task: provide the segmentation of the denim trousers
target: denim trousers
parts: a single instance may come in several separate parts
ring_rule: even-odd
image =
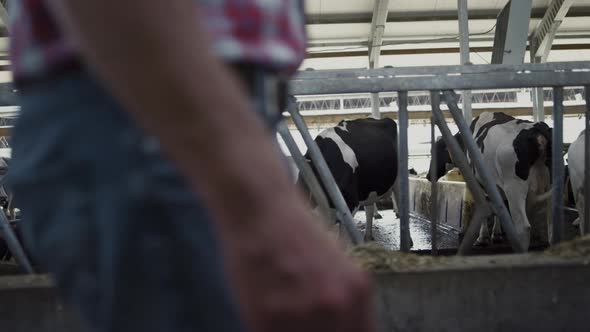
[[[228,287],[218,242],[212,226],[212,219],[198,197],[172,163],[163,156],[157,140],[143,133],[118,103],[91,74],[81,70],[24,91],[20,94],[21,112],[12,134],[12,161],[9,173],[9,182],[23,215],[22,230],[27,249],[44,270],[54,276],[60,296],[88,322],[93,331],[177,332],[184,331],[220,332],[245,330]]]

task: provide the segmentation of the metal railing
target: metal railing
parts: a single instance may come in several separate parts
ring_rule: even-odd
[[[475,198],[478,207],[459,249],[459,253],[465,253],[475,241],[479,226],[492,211],[498,216],[514,251],[521,252],[527,249],[522,247],[506,207],[470,131],[468,122],[464,119],[457,104],[457,96],[453,90],[478,89],[552,87],[554,104],[554,120],[552,152],[552,186],[553,238],[555,243],[563,239],[563,184],[564,170],[562,149],[563,141],[563,87],[584,86],[586,105],[586,131],[589,127],[590,113],[589,91],[590,87],[590,62],[560,62],[540,64],[416,67],[377,69],[327,70],[302,72],[291,81],[291,95],[316,95],[331,94],[398,92],[399,132],[398,138],[400,198],[400,234],[401,250],[409,251],[409,172],[407,167],[408,127],[407,119],[408,115],[407,102],[408,92],[431,91],[433,121],[440,129],[454,159],[463,173],[468,186]],[[444,119],[439,100],[441,93],[460,131],[472,162],[486,193],[482,189],[476,180],[465,155],[452,135]],[[585,174],[586,188],[590,188],[590,158],[588,154],[590,135],[586,135]],[[322,177],[324,186],[336,196],[342,197],[335,182],[327,177]],[[590,230],[589,195],[585,195],[585,229]],[[357,230],[347,226],[353,238],[360,239]],[[304,137],[310,134],[304,126],[297,126]],[[290,111],[294,118],[301,117],[293,106]],[[485,194],[491,201],[491,209],[486,203]],[[305,141],[309,148],[314,142]],[[434,145],[435,139],[433,133],[431,139]],[[436,247],[436,238],[432,240]]]
[[[320,95],[300,97],[297,101],[297,107],[299,111],[330,111],[357,110],[360,112],[368,112],[372,104],[370,94],[348,94],[344,95]],[[483,104],[491,107],[500,104],[504,105],[508,104],[514,107],[523,107],[523,95],[526,99],[524,102],[533,103],[531,91],[519,89],[496,89],[492,90],[487,90],[473,91],[471,97],[472,104]],[[430,96],[428,92],[413,92],[408,95],[408,103],[410,107],[423,106],[431,106]],[[577,87],[571,87],[564,90],[564,101],[583,101],[584,97],[584,92],[583,88]],[[397,97],[395,93],[384,93],[379,95],[380,107],[388,107],[397,101]],[[551,102],[553,99],[552,89],[543,90],[543,97],[545,102]],[[459,104],[463,104],[463,95],[460,91],[456,93],[460,96]]]

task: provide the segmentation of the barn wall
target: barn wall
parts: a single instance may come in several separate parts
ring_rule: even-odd
[[[472,264],[468,262],[461,266],[444,269],[431,268],[420,272],[382,273],[376,275],[378,284],[377,297],[379,310],[378,321],[381,332],[402,331],[576,331],[587,330],[587,310],[590,306],[590,289],[587,285],[590,278],[590,268],[585,261],[575,262],[557,259],[537,260],[534,264],[530,263],[532,255],[470,257],[473,262],[487,260],[486,264]],[[82,332],[87,330],[74,314],[59,303],[49,280],[45,277],[0,277],[0,325],[3,331],[20,332]]]
[[[47,277],[41,276],[5,276],[0,278],[0,327],[1,331],[20,332],[82,332],[87,330],[80,320],[69,310],[59,303],[56,294],[51,282]]]
[[[590,305],[590,268],[587,263],[573,264],[559,264],[551,263],[523,266],[529,255],[514,256],[503,263],[501,258],[495,258],[495,266],[424,272],[383,274],[378,276],[380,313],[380,331],[480,331],[588,331],[587,309]]]

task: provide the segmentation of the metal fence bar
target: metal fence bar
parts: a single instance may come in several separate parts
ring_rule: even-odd
[[[585,86],[586,117],[585,118],[585,139],[584,152],[585,156],[584,177],[584,221],[583,219],[585,233],[584,235],[590,233],[590,151],[589,153],[590,147],[590,86]]]
[[[468,5],[467,0],[458,0],[459,41],[460,47],[460,61],[461,65],[469,65],[470,63],[469,33],[468,14]],[[472,94],[471,90],[464,90],[463,93],[463,103],[462,107],[464,116],[467,120],[472,118]]]
[[[357,93],[379,93],[385,91],[451,90],[455,89],[464,90],[491,89],[500,87],[509,88],[555,86],[579,86],[590,85],[590,75],[588,71],[523,72],[495,72],[476,74],[446,75],[405,77],[376,77],[372,76],[365,78],[322,79],[300,80],[293,80],[290,84],[290,93],[294,95],[311,95]]]
[[[377,77],[382,76],[386,77],[403,76],[442,75],[474,74],[485,73],[514,72],[546,72],[584,70],[590,69],[590,61],[579,61],[575,62],[558,62],[510,65],[504,64],[492,64],[468,66],[459,65],[439,66],[427,66],[405,67],[390,68],[368,69],[340,69],[324,70],[302,71],[295,76],[294,80],[323,79],[336,79],[366,77]]]
[[[33,274],[34,270],[31,264],[29,259],[26,254],[18,239],[13,231],[9,221],[6,217],[4,211],[0,211],[0,230],[6,242],[9,249],[13,255],[16,261],[22,268],[26,273]]]
[[[322,187],[309,164],[305,159],[298,147],[287,126],[283,121],[278,126],[278,133],[280,134],[296,165],[304,182],[305,182],[319,207],[322,214],[325,218],[329,218],[330,210],[329,202]],[[332,219],[331,222],[335,222]]]
[[[363,243],[363,239],[357,229],[353,218],[341,192],[338,187],[330,170],[317,145],[310,134],[305,121],[293,104],[289,105],[288,110],[294,123],[300,132],[304,141],[308,148],[308,151],[325,188],[336,209],[339,219],[344,226],[354,245]]]
[[[438,247],[437,229],[438,215],[438,180],[435,175],[431,179],[431,204],[430,208],[431,224],[431,255],[437,255]],[[436,138],[435,133],[435,126],[434,115],[431,122],[431,158],[430,169],[435,171],[437,163]],[[433,112],[438,107],[440,107],[440,91],[431,91],[430,93]]]
[[[481,226],[482,218],[486,216],[483,209],[488,205],[483,190],[476,179],[465,154],[449,129],[443,114],[440,108],[440,103],[432,103],[433,119],[439,128],[442,134],[454,162],[462,173],[466,183],[474,198],[476,207],[478,207],[470,225],[465,233],[458,252],[460,255],[465,254],[471,249],[477,238],[478,233]],[[477,218],[478,215],[482,217]]]
[[[533,113],[534,121],[537,122],[541,121],[544,122],[545,120],[544,97],[543,87],[539,87],[531,90],[533,93]]]
[[[456,94],[452,91],[445,91],[444,93],[447,105],[458,127],[472,161],[479,174],[483,185],[491,200],[493,210],[500,220],[512,247],[515,252],[524,252],[529,248],[523,248],[514,226],[501,196],[496,186],[495,182],[484,163],[483,158],[474,140],[470,129],[456,103]]]
[[[563,241],[563,226],[564,222],[563,201],[564,173],[563,150],[563,87],[553,87],[553,111],[552,150],[552,184],[553,190],[552,194],[553,202],[552,207],[553,211],[552,215],[553,219],[553,230],[552,243],[557,243]]]
[[[399,108],[398,115],[398,125],[399,129],[398,142],[399,163],[398,170],[399,192],[400,227],[400,243],[401,251],[405,252],[409,252],[411,245],[411,240],[409,225],[409,181],[408,158],[408,128],[409,124],[408,115],[408,95],[407,91],[398,91],[398,104]]]

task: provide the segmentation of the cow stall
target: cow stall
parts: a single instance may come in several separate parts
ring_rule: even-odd
[[[526,250],[519,242],[508,211],[501,196],[484,164],[476,144],[471,136],[469,127],[457,105],[457,96],[452,89],[480,89],[506,87],[535,87],[554,86],[554,118],[552,160],[553,205],[553,233],[557,243],[563,238],[563,162],[561,145],[563,134],[562,120],[563,112],[562,86],[585,86],[589,84],[588,63],[582,62],[543,64],[460,66],[389,68],[370,70],[338,70],[308,71],[300,73],[292,82],[292,93],[295,95],[397,91],[399,134],[400,224],[400,234],[403,251],[409,251],[409,201],[410,197],[407,164],[407,132],[408,124],[407,91],[431,91],[433,122],[440,129],[447,144],[473,195],[474,201],[482,203],[476,206],[487,207],[489,211],[475,211],[474,223],[466,230],[462,248],[463,253],[471,248],[480,223],[493,213],[500,219],[503,228],[515,252],[522,252]],[[440,105],[443,100],[458,127],[472,160],[468,161],[449,130]],[[304,121],[297,111],[289,109],[290,114],[305,140],[307,135]],[[475,180],[472,168],[476,169],[481,178],[479,182]],[[309,136],[305,143],[313,150],[313,141]],[[322,181],[329,178],[321,174]],[[437,185],[432,185],[435,191]],[[343,208],[341,213],[346,214]],[[432,140],[434,146],[434,134]]]
[[[584,249],[572,256],[554,248],[578,247],[578,244],[559,244],[566,239],[565,232],[563,136],[563,86],[585,86],[586,102],[586,131],[590,124],[590,62],[541,64],[457,66],[307,71],[299,74],[292,82],[291,92],[295,95],[320,94],[397,92],[398,143],[400,192],[399,229],[401,252],[366,249],[365,259],[377,265],[370,268],[378,280],[378,300],[383,331],[478,330],[482,331],[547,329],[574,330],[584,325],[585,314],[578,309],[589,306],[585,285],[590,275],[590,252]],[[552,246],[547,253],[523,253],[529,249],[521,245],[510,214],[473,138],[468,122],[463,117],[455,90],[468,89],[509,88],[516,87],[553,87],[553,119],[551,158],[551,198],[547,204],[552,214],[550,229],[553,233]],[[432,125],[439,128],[464,181],[429,181],[408,177],[408,116],[407,99],[409,91],[431,91]],[[417,213],[431,222],[433,242],[430,253],[437,252],[437,224],[445,224],[463,234],[457,257],[434,257],[416,256],[410,253],[409,239],[410,221]],[[472,252],[481,224],[493,216],[498,218],[505,232],[511,251],[519,255],[487,256],[464,256]],[[311,151],[316,149],[303,119],[294,108],[289,113]],[[332,189],[325,192],[333,201],[340,200],[337,186],[330,177],[329,170],[325,169],[316,179]],[[470,158],[468,159],[448,127],[443,112],[448,112],[456,123]],[[336,206],[353,239],[362,239],[347,211]],[[587,148],[585,154],[585,181],[588,188],[590,164]],[[321,163],[321,153],[310,155]],[[590,224],[587,213],[581,223]],[[430,142],[435,145],[434,128]],[[582,247],[588,245],[588,238],[584,238]],[[480,175],[476,181],[474,170]],[[466,188],[472,194],[467,197]],[[434,149],[432,158],[437,159]]]

